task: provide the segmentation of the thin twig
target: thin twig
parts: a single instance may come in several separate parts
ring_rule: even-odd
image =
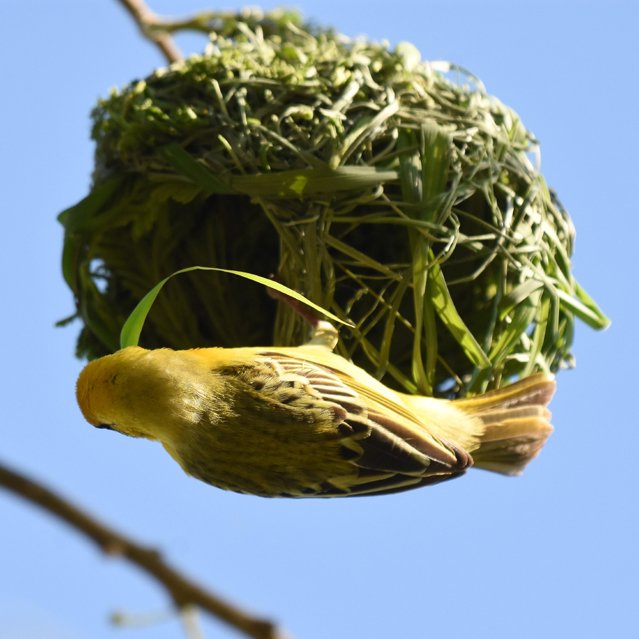
[[[143,0],[118,0],[125,9],[132,17],[138,26],[143,36],[155,44],[160,50],[169,63],[175,62],[183,58],[182,54],[170,35],[162,26],[162,20],[144,4]]]
[[[179,610],[191,606],[196,606],[208,612],[238,630],[255,639],[283,639],[287,637],[273,622],[255,617],[245,611],[213,594],[202,586],[196,583],[165,562],[159,552],[154,549],[140,545],[99,521],[65,499],[39,483],[28,478],[0,463],[0,485],[54,515],[88,537],[107,555],[120,556],[132,563],[162,584]]]

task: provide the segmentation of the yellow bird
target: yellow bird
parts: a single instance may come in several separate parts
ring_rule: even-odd
[[[312,341],[298,347],[205,348],[186,350],[127,348],[88,363],[77,382],[77,399],[85,418],[97,428],[108,428],[130,436],[158,440],[188,474],[220,488],[263,496],[324,497],[384,494],[416,488],[459,476],[473,465],[506,474],[518,474],[539,451],[552,430],[547,407],[556,386],[552,376],[538,373],[500,390],[469,399],[451,401],[404,394],[390,389],[349,361],[333,352],[338,332],[328,322],[318,322]]]

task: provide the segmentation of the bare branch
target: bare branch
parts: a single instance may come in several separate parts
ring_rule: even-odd
[[[162,25],[162,20],[144,4],[143,0],[118,0],[125,9],[132,17],[138,26],[143,36],[153,42],[160,50],[169,63],[175,62],[183,58],[182,54],[170,35]]]
[[[51,490],[0,463],[0,486],[33,503],[62,520],[90,539],[106,554],[121,557],[132,563],[162,584],[180,611],[193,605],[206,611],[253,639],[283,639],[287,636],[271,621],[255,617],[209,591],[166,563],[157,550],[140,545],[99,521]]]

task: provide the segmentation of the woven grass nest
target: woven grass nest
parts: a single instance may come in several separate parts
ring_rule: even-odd
[[[355,325],[341,328],[339,351],[389,385],[404,391],[451,397],[473,394],[537,370],[555,370],[569,362],[575,317],[599,329],[608,321],[570,273],[574,231],[569,217],[535,166],[537,143],[513,111],[486,92],[478,80],[449,64],[424,62],[415,47],[349,39],[331,31],[309,27],[285,13],[257,17],[242,13],[212,34],[205,51],[132,83],[99,102],[93,113],[96,163],[91,194],[59,216],[65,228],[63,269],[83,324],[77,347],[78,354],[91,358],[116,350],[121,323],[143,295],[162,278],[183,267],[202,265],[243,270],[277,279]],[[301,319],[255,284],[224,274],[195,273],[175,278],[158,299],[141,338],[145,347],[237,346],[302,343],[308,331]]]

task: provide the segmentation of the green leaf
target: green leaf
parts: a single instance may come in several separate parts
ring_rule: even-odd
[[[543,342],[547,332],[548,323],[548,319],[551,313],[551,298],[547,297],[542,297],[539,304],[535,319],[535,327],[532,337],[528,360],[523,373],[522,378],[533,373],[538,362],[545,362],[542,353]]]
[[[207,194],[224,193],[244,194],[253,197],[262,197],[297,198],[330,192],[354,190],[376,186],[380,183],[397,179],[397,172],[368,166],[342,166],[334,169],[324,166],[275,172],[238,175],[228,174],[228,180],[222,180],[178,144],[169,144],[163,148],[163,155],[179,173],[196,184]]]
[[[591,298],[580,300],[560,289],[556,289],[556,293],[560,300],[563,307],[567,308],[591,327],[597,329],[605,328],[610,324],[610,320],[604,315],[598,307],[588,305],[588,299],[592,303]],[[585,292],[581,292],[585,295]]]
[[[466,355],[473,364],[482,368],[491,368],[491,361],[464,322],[458,312],[451,297],[444,277],[439,265],[433,264],[430,269],[432,292],[432,302],[435,309],[443,323],[463,349]]]
[[[533,279],[529,279],[520,284],[503,297],[502,307],[500,311],[500,319],[503,320],[512,311],[514,307],[529,299],[531,295],[539,289],[543,287],[544,283],[540,280]]]
[[[515,344],[520,341],[535,318],[539,304],[542,291],[538,289],[529,299],[516,306],[509,324],[502,321],[503,331],[499,337],[492,345],[489,356],[496,368],[501,367],[505,359],[512,351]]]
[[[226,194],[233,193],[234,189],[224,180],[221,179],[210,171],[206,166],[199,162],[179,144],[173,143],[162,148],[162,154],[166,160],[170,162],[174,169],[202,188],[206,194]]]
[[[63,277],[74,294],[77,294],[79,288],[78,281],[78,271],[77,264],[80,258],[80,254],[83,243],[77,235],[73,234],[65,234],[64,238],[61,264]]]
[[[268,287],[286,295],[308,306],[321,313],[330,319],[344,325],[351,325],[349,321],[344,321],[328,311],[310,301],[302,295],[280,283],[261,276],[241,271],[213,267],[193,266],[176,271],[158,283],[143,297],[124,323],[120,335],[120,347],[137,346],[145,320],[154,302],[164,285],[172,278],[177,275],[197,270],[211,271],[237,275]]]
[[[335,192],[354,191],[377,186],[381,183],[396,180],[398,176],[396,171],[367,166],[342,166],[334,169],[327,167],[319,167],[267,173],[260,173],[248,175],[236,175],[231,178],[231,184],[236,192],[245,194],[251,197],[275,197],[286,199],[305,197]]]
[[[462,338],[462,331],[468,333],[462,346],[472,361],[479,357],[478,352],[483,352],[461,320],[448,293],[443,275],[436,263],[431,244],[423,235],[411,234],[410,239],[412,258],[412,283],[415,314],[415,328],[412,353],[412,375],[421,393],[432,396],[438,355],[437,329],[435,323],[436,310],[458,341]],[[414,130],[404,129],[399,131],[398,148],[400,152],[400,183],[403,199],[416,206],[405,209],[420,222],[433,223],[441,206],[442,199],[445,195],[451,158],[451,140],[445,130],[433,121],[428,120],[423,122],[417,134]],[[441,303],[438,309],[434,299],[435,295],[440,298]],[[463,330],[458,332],[456,328],[461,323]],[[426,362],[422,361],[424,349],[426,353]],[[447,317],[441,315],[445,310]],[[444,309],[448,304],[452,308]]]
[[[451,139],[447,132],[434,122],[428,120],[422,124],[421,132],[422,194],[422,204],[424,209],[421,215],[422,219],[433,221],[438,208],[439,200],[446,195],[448,176],[451,160]]]
[[[582,316],[583,319],[592,327],[596,329],[604,329],[610,327],[611,321],[603,312],[596,303],[580,285],[575,282],[575,286],[576,296],[589,311],[588,318]]]
[[[58,216],[58,221],[64,226],[67,233],[72,233],[78,231],[84,231],[93,229],[100,224],[101,218],[96,216],[108,203],[112,196],[120,190],[125,182],[125,178],[120,176],[109,179],[93,188],[90,194],[75,205],[61,212]]]

